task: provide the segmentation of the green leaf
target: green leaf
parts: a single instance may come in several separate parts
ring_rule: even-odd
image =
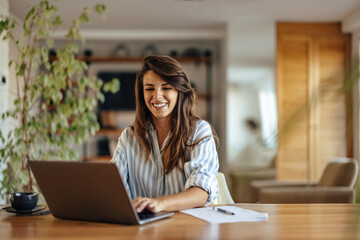
[[[103,85],[103,91],[105,92],[109,92],[109,91],[114,94],[120,90],[120,84],[121,86],[119,79],[115,78],[113,78],[111,82],[108,82]]]
[[[14,29],[16,26],[17,23],[14,19],[11,24],[11,28]]]
[[[89,22],[89,18],[87,14],[86,13],[82,13],[80,17],[82,23],[83,22]]]
[[[34,15],[35,11],[35,5],[34,8],[33,6],[27,14],[25,18],[24,22],[27,22],[32,15]]]
[[[27,14],[24,21],[23,28],[24,32],[24,36],[28,36],[30,35],[30,31],[28,27],[29,23],[28,20],[29,22],[30,17],[34,15],[35,13],[35,5],[34,8],[33,6]]]
[[[24,63],[22,63],[19,67],[19,68],[16,74],[18,76],[23,76],[24,74],[24,72],[26,68],[26,64]]]
[[[9,37],[9,33],[7,31],[6,33],[3,37],[2,40],[7,40]]]
[[[107,6],[102,4],[97,4],[95,7],[96,12],[100,15],[104,14],[107,10]]]
[[[9,23],[9,19],[8,18],[4,18],[6,19],[0,21],[0,34],[5,30],[9,29],[8,28]]]

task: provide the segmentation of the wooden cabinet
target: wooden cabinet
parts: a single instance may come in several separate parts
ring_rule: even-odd
[[[341,33],[341,24],[306,24],[278,23],[277,28],[277,95],[279,132],[278,136],[279,146],[277,158],[277,179],[282,180],[294,180],[317,181],[328,161],[335,157],[351,156],[351,126],[350,114],[351,104],[349,96],[338,93],[345,80],[350,58],[350,36]]]

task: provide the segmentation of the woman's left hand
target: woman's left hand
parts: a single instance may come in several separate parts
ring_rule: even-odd
[[[159,198],[152,198],[138,197],[133,200],[132,201],[133,204],[137,212],[139,213],[141,212],[146,208],[152,212],[154,213],[159,212],[164,210],[164,203],[163,199]]]

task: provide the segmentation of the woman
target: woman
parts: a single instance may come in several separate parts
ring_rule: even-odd
[[[167,56],[150,56],[145,58],[136,78],[135,92],[136,96],[136,116],[134,125],[125,129],[120,136],[111,161],[116,163],[123,178],[137,212],[147,209],[152,212],[167,211],[175,211],[202,206],[217,199],[218,185],[216,179],[219,163],[212,128],[208,123],[198,118],[193,112],[195,93],[184,70],[176,60]]]

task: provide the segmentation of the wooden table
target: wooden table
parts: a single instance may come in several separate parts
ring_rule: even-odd
[[[172,217],[142,226],[128,226],[124,225],[92,222],[55,219],[52,215],[36,216],[16,216],[10,213],[0,212],[0,239],[83,239],[267,239],[341,239],[360,239],[360,204],[281,204],[277,205],[255,204],[236,204],[236,206],[262,212],[268,212],[269,216],[267,221],[220,224],[210,224],[206,222],[182,213],[177,213]]]

